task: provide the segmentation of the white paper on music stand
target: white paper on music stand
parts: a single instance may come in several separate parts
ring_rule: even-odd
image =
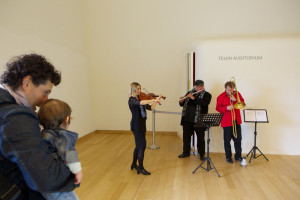
[[[267,121],[266,111],[264,110],[257,110],[256,113],[256,121],[263,122],[267,122],[268,120]]]
[[[255,110],[245,110],[245,121],[256,121],[256,117]]]

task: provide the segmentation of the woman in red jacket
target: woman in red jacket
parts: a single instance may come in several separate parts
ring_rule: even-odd
[[[221,123],[221,127],[223,127],[224,133],[224,145],[226,158],[226,162],[233,163],[232,156],[232,155],[230,142],[232,138],[234,142],[235,152],[235,160],[240,161],[242,160],[241,155],[242,150],[241,145],[242,136],[241,133],[241,128],[240,124],[242,123],[240,112],[240,110],[233,107],[237,102],[237,92],[233,90],[235,89],[235,84],[233,81],[229,81],[225,83],[225,91],[221,94],[218,96],[216,110],[221,113],[224,114]],[[234,133],[233,128],[233,123],[237,124],[236,125],[236,133]],[[241,102],[244,102],[244,100],[240,93],[238,93]],[[236,134],[236,137],[233,135]]]

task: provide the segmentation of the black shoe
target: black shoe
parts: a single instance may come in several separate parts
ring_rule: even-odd
[[[178,155],[178,158],[183,158],[191,156],[188,154],[181,153],[183,154]]]
[[[144,175],[148,175],[152,174],[144,169],[139,169],[139,167],[137,173],[140,174],[140,173]]]
[[[131,165],[131,170],[135,169],[138,170],[138,166],[136,165]]]
[[[205,160],[205,156],[200,156],[200,160],[203,161]]]
[[[235,160],[241,162],[242,161],[242,157],[238,157],[240,158],[235,158]]]
[[[233,162],[232,158],[226,158],[226,160],[227,162],[232,164]]]

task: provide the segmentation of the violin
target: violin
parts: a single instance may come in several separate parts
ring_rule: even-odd
[[[139,100],[146,100],[157,99],[155,98],[160,96],[153,93],[151,93],[145,94],[147,93],[140,92],[140,95],[138,96]],[[163,96],[160,98],[163,98],[165,101],[166,97]]]

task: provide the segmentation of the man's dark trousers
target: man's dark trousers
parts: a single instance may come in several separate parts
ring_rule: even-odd
[[[226,158],[231,158],[232,156],[232,155],[231,147],[230,142],[232,138],[234,142],[235,152],[235,159],[239,159],[241,156],[242,149],[241,146],[242,135],[241,134],[241,127],[240,125],[236,125],[237,137],[237,138],[234,137],[233,132],[233,128],[232,126],[228,127],[223,127],[224,133],[224,146]]]
[[[190,155],[191,143],[191,137],[194,133],[195,130],[197,137],[197,144],[198,152],[202,158],[205,154],[205,127],[194,127],[195,124],[191,122],[184,122],[183,125],[183,154],[188,155]]]

